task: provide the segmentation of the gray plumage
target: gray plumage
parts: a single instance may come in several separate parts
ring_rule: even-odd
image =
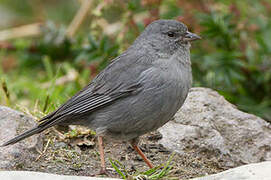
[[[200,38],[196,35],[189,32],[184,24],[174,20],[158,20],[149,25],[126,51],[114,60],[88,85],[55,111],[49,114],[40,120],[40,124],[35,128],[28,131],[3,144],[2,146],[13,144],[21,140],[34,134],[39,133],[48,128],[55,125],[67,125],[71,124],[88,126],[90,128],[96,130],[97,134],[103,136],[108,136],[115,139],[124,140],[132,140],[148,132],[159,128],[171,119],[184,102],[191,86],[192,79],[190,57],[190,41]]]

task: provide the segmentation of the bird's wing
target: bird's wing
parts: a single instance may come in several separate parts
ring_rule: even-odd
[[[41,125],[50,124],[50,126],[63,122],[68,117],[84,115],[86,113],[90,113],[98,109],[108,105],[112,103],[118,99],[132,95],[136,91],[140,91],[141,84],[137,81],[139,76],[144,70],[149,68],[149,64],[144,63],[145,61],[141,59],[147,56],[138,54],[137,56],[127,53],[127,52],[117,58],[108,66],[88,85],[65,103],[61,106],[55,111],[49,114],[40,120]]]
[[[121,90],[108,94],[89,93],[78,96],[74,100],[69,102],[65,104],[53,113],[42,119],[41,118],[40,125],[42,126],[51,124],[49,125],[51,126],[57,124],[63,121],[65,121],[66,117],[81,116],[87,113],[88,114],[98,109],[108,105],[114,102],[118,99],[129,96],[140,88],[141,84],[135,84],[130,86],[125,89]]]

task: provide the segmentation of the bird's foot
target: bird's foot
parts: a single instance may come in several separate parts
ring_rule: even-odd
[[[109,176],[110,175],[109,171],[105,168],[101,168],[99,174],[97,175],[104,175]]]
[[[110,172],[105,168],[101,168],[99,172],[91,175],[92,177],[97,176],[103,175],[109,177],[110,177]]]

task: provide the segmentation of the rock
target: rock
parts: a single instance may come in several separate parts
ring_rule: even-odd
[[[271,170],[271,161],[267,161],[265,162],[259,163],[255,163],[247,165],[242,166],[235,168],[216,174],[213,175],[196,178],[192,179],[195,180],[270,180],[271,178],[271,173],[270,168]]]
[[[213,90],[205,88],[192,88],[184,105],[176,114],[173,121],[171,121],[159,129],[159,131],[163,137],[159,142],[168,149],[177,151],[179,153],[186,155],[201,157],[217,163],[219,167],[226,169],[250,163],[254,163],[258,162],[271,160],[271,127],[269,123],[254,115],[242,112],[233,105],[226,101],[223,97]]]
[[[43,180],[82,180],[117,180],[119,179],[107,178],[88,177],[84,176],[75,176],[59,175],[44,173],[39,172],[21,171],[0,171],[0,179],[7,180],[13,180],[17,179],[24,180],[38,180],[36,179]]]
[[[35,135],[24,140],[13,145],[8,146],[4,147],[0,147],[0,170],[4,170],[13,169],[16,167],[20,167],[24,165],[25,161],[29,161],[33,160],[37,157],[38,153],[37,154],[37,149],[42,149],[42,142],[40,139],[42,135]],[[2,144],[8,140],[25,131],[35,126],[35,121],[31,118],[22,113],[0,105],[0,144]]]

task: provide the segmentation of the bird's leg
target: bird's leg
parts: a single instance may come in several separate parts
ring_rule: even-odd
[[[108,174],[106,173],[105,158],[104,153],[103,140],[101,136],[98,136],[99,151],[100,153],[101,167],[100,173],[98,174]]]
[[[153,168],[153,166],[149,159],[148,159],[137,145],[137,140],[135,139],[134,138],[131,142],[132,147],[136,150],[138,154],[142,157],[144,161],[149,167],[149,168]]]

